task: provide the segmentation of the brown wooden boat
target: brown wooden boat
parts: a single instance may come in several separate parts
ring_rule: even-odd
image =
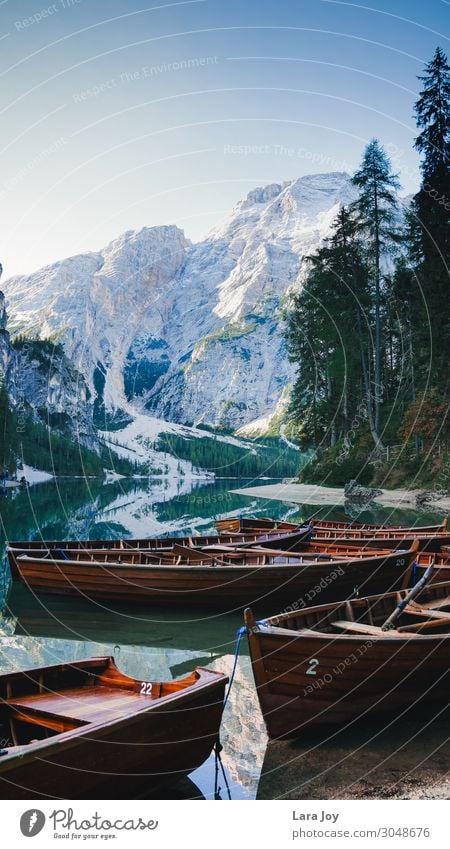
[[[120,557],[124,559],[124,553],[129,551],[133,552],[141,550],[149,554],[153,552],[162,555],[166,552],[172,553],[175,546],[182,546],[186,548],[205,549],[213,545],[242,546],[263,545],[276,549],[290,547],[294,548],[297,543],[307,540],[311,534],[311,527],[307,525],[301,526],[297,525],[295,531],[279,534],[276,529],[267,532],[241,533],[183,537],[169,537],[145,539],[44,541],[40,540],[10,542],[7,548],[8,559],[13,579],[18,579],[17,557],[24,553],[47,552],[60,552],[62,558],[71,557],[70,551],[84,551],[88,560],[92,552],[120,552]]]
[[[342,521],[320,520],[312,518],[303,524],[311,525],[316,529],[368,531],[382,532],[387,531],[391,532],[425,534],[447,533],[447,518],[437,525],[421,526],[408,526],[361,523],[352,520],[347,522]],[[300,523],[281,521],[264,516],[264,518],[236,518],[217,520],[215,524],[220,533],[241,533],[276,530],[280,533],[294,531]]]
[[[86,562],[134,565],[219,565],[235,563],[239,565],[271,565],[284,562],[303,563],[322,557],[330,559],[358,558],[392,553],[392,548],[383,549],[337,543],[332,540],[323,542],[313,542],[303,545],[300,550],[272,548],[266,543],[250,546],[219,543],[198,548],[176,544],[171,549],[158,551],[139,549],[116,550],[102,549],[66,549],[62,548],[35,550],[30,553],[18,550],[11,552],[15,559],[23,555],[31,556],[37,561],[44,563],[49,560],[68,560],[74,562]],[[447,563],[448,556],[440,558]],[[15,572],[18,578],[17,566]]]
[[[408,548],[414,540],[418,540],[420,550],[439,552],[443,546],[450,545],[450,533],[447,529],[447,519],[438,525],[419,527],[412,527],[365,525],[360,525],[353,523],[320,521],[312,519],[308,526],[312,528],[311,540],[324,542],[334,540],[340,543],[354,544],[358,546],[369,545],[369,547],[392,548]],[[275,520],[269,519],[230,519],[216,522],[219,532],[240,532],[275,531],[280,535],[284,534],[286,540],[292,540],[284,546],[293,550],[300,550],[302,546],[302,540],[295,537],[295,523],[279,523]]]
[[[442,547],[450,543],[450,532],[415,533],[415,529],[408,530],[402,533],[397,530],[387,530],[377,531],[365,530],[361,531],[357,530],[342,531],[335,529],[328,529],[320,528],[311,536],[314,541],[334,541],[338,543],[353,544],[357,546],[362,546],[366,544],[372,548],[407,548],[414,540],[418,541],[420,551],[435,552],[440,552]]]
[[[440,523],[435,525],[421,526],[380,525],[366,523],[319,520],[312,518],[309,522],[317,529],[332,529],[344,531],[350,529],[357,531],[367,531],[384,532],[382,531],[397,532],[403,534],[413,533],[418,534],[431,535],[447,532],[447,517]]]
[[[312,592],[324,600],[349,597],[359,592],[374,592],[389,588],[398,588],[408,583],[417,548],[415,543],[409,550],[368,553],[351,550],[351,556],[333,555],[322,551],[293,556],[269,550],[256,552],[233,550],[223,551],[205,563],[192,563],[182,557],[175,564],[170,562],[129,564],[116,562],[99,563],[87,560],[54,559],[49,557],[35,557],[32,553],[19,555],[16,561],[20,579],[36,593],[60,593],[136,604],[196,606],[234,610],[250,604],[267,606],[275,604],[305,606],[304,596]],[[147,557],[138,551],[136,557]]]
[[[251,567],[288,565],[301,567],[322,560],[329,562],[351,559],[362,559],[370,556],[379,557],[391,554],[392,549],[381,549],[340,544],[313,542],[305,546],[301,552],[284,551],[267,548],[239,548],[224,545],[210,546],[207,550],[176,546],[170,551],[148,553],[140,549],[123,551],[102,549],[85,551],[72,549],[59,549],[52,551],[33,551],[33,558],[45,567],[48,560],[59,561],[62,555],[73,563],[81,563],[82,567],[88,562],[98,564],[107,564],[133,566],[158,565],[186,566],[213,566],[220,567],[237,565]],[[442,553],[417,552],[411,574],[408,583],[413,585],[431,564],[435,569],[431,580],[435,583],[450,580],[450,554]],[[17,580],[20,577],[17,569]]]
[[[258,624],[249,608],[244,612],[253,671],[261,708],[270,737],[295,736],[326,725],[345,725],[370,716],[398,715],[421,699],[421,705],[448,703],[450,632],[450,582],[425,587],[415,601],[406,606],[395,630],[384,631],[380,627],[407,593],[403,591],[326,604],[271,617]]]
[[[181,680],[164,683],[131,678],[119,672],[112,657],[98,657],[47,667],[0,675],[0,735],[2,742],[0,753],[0,799],[39,798],[94,798],[111,782],[120,783],[121,798],[128,798],[134,781],[138,780],[154,788],[183,776],[200,766],[210,754],[218,737],[222,713],[226,676],[201,667]]]

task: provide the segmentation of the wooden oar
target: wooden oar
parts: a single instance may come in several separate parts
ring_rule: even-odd
[[[398,619],[406,606],[417,596],[430,580],[434,572],[434,557],[432,562],[425,572],[423,576],[407,594],[403,600],[399,603],[391,614],[381,627],[381,631],[387,631],[395,628]]]

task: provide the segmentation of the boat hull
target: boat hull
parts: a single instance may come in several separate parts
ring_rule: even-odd
[[[325,633],[313,628],[324,628],[326,622],[341,618],[336,611],[349,608],[344,605],[322,605],[300,612],[298,616],[281,614],[268,620],[266,625],[256,624],[250,610],[245,615],[252,666],[260,704],[269,736],[273,738],[301,736],[313,730],[331,726],[347,727],[357,721],[378,717],[398,716],[416,704],[438,706],[447,704],[450,680],[449,650],[450,646],[450,625],[447,620],[444,633],[427,634],[394,632],[383,632],[380,628],[366,629],[367,633]],[[439,598],[444,606],[450,604],[450,583],[433,586],[421,593],[420,600],[433,605]],[[351,603],[362,611],[367,603],[382,605],[385,617],[398,601],[395,593],[369,598],[361,598]]]
[[[161,705],[154,705],[148,710],[121,717],[113,722],[101,724],[88,724],[59,736],[23,747],[16,756],[0,757],[0,799],[75,798],[111,798],[112,788],[117,787],[120,798],[132,798],[130,794],[136,786],[145,786],[146,791],[155,792],[160,787],[176,781],[199,767],[209,756],[218,737],[223,707],[224,693],[227,677],[206,670],[198,670],[204,675],[199,685],[161,701]]]
[[[17,565],[21,581],[36,593],[56,593],[98,599],[153,605],[174,605],[225,609],[229,611],[251,605],[268,609],[274,605],[300,609],[317,597],[322,601],[331,601],[352,596],[358,591],[362,594],[376,593],[388,589],[400,589],[406,579],[415,556],[414,550],[348,560],[322,560],[301,565],[227,566],[204,566],[186,565],[140,566],[34,559],[28,556],[18,558]]]
[[[373,716],[387,716],[398,715],[416,702],[419,694],[427,692],[427,704],[445,704],[448,700],[449,672],[442,672],[448,665],[449,639],[437,637],[430,641],[429,648],[432,664],[418,662],[419,640],[404,639],[392,652],[392,641],[378,642],[374,645],[368,637],[353,637],[349,647],[348,638],[319,638],[303,639],[301,649],[280,638],[263,637],[260,648],[265,675],[270,683],[259,694],[260,704],[270,738],[297,736],[323,726],[347,726],[355,721]],[[311,657],[319,660],[315,677],[306,675]]]
[[[40,555],[49,552],[58,559],[57,551],[64,558],[71,550],[86,552],[86,560],[90,557],[92,552],[105,552],[105,557],[115,553],[124,560],[130,552],[142,551],[144,553],[159,555],[170,554],[176,546],[192,550],[193,556],[196,550],[207,549],[221,545],[226,545],[230,547],[251,547],[257,545],[277,550],[294,549],[296,545],[307,541],[311,535],[311,529],[308,525],[292,532],[265,531],[250,533],[235,533],[197,537],[174,537],[146,539],[112,540],[29,541],[21,542],[10,542],[7,549],[8,559],[13,580],[19,580],[19,572],[17,562],[18,557],[25,553]]]

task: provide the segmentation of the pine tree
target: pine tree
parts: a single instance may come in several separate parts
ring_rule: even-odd
[[[424,84],[415,108],[418,128],[420,132],[415,141],[415,147],[422,155],[422,184],[413,201],[413,221],[411,229],[410,259],[414,263],[420,294],[421,308],[413,317],[418,374],[423,386],[430,382],[443,389],[447,381],[447,360],[450,343],[450,326],[448,316],[448,270],[450,262],[450,229],[449,224],[450,194],[450,70],[445,53],[438,46],[432,60],[426,65],[424,73],[419,78]]]
[[[0,375],[0,473],[9,475],[15,473],[17,465],[17,452],[18,442],[15,417],[11,410],[7,389],[2,375]]]
[[[328,242],[308,259],[309,269],[302,291],[295,297],[287,320],[286,337],[290,360],[298,365],[298,373],[293,389],[290,410],[293,419],[301,425],[300,435],[303,445],[317,447],[322,443],[332,446],[339,440],[345,440],[352,420],[360,403],[367,344],[365,329],[367,325],[366,312],[369,303],[367,285],[368,273],[362,257],[361,245],[356,237],[356,226],[349,209],[341,208],[334,223],[334,230]]]
[[[359,189],[359,196],[353,205],[360,230],[366,236],[374,286],[375,335],[374,368],[374,434],[375,442],[381,445],[380,430],[382,345],[381,331],[382,277],[382,257],[392,252],[393,246],[400,240],[396,222],[397,200],[396,191],[399,187],[397,176],[391,173],[390,162],[378,139],[373,139],[366,148],[360,168],[353,177],[353,184]]]

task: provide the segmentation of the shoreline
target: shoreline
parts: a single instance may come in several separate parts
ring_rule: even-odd
[[[349,502],[345,497],[343,488],[336,488],[290,482],[286,483],[264,485],[234,490],[231,491],[236,494],[272,500],[287,501],[301,504],[334,505],[339,504],[343,506]],[[350,502],[356,506],[367,509],[371,506],[417,509],[416,497],[423,489],[405,489],[401,488],[392,490],[382,489],[382,495],[378,495],[369,503]],[[421,509],[431,512],[450,512],[450,496],[447,495],[441,498],[427,502]]]

